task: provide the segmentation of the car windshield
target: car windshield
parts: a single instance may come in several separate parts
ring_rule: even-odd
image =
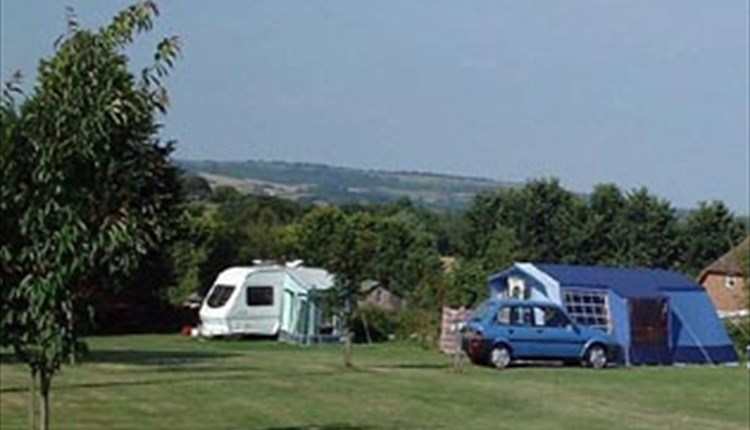
[[[479,305],[476,309],[472,311],[469,317],[469,320],[477,321],[482,319],[482,318],[488,311],[491,307],[493,303],[489,300],[486,300]]]

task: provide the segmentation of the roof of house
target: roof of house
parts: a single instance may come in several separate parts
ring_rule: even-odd
[[[360,292],[366,294],[368,294],[382,284],[379,281],[371,279],[367,279],[363,281],[362,281],[360,285]]]
[[[626,297],[633,297],[654,296],[666,291],[683,290],[703,290],[703,288],[685,276],[679,273],[662,269],[640,268],[607,267],[601,266],[580,266],[556,264],[533,264],[539,269],[555,279],[561,286],[611,289],[620,295]]]
[[[746,255],[750,252],[750,236],[748,236],[739,244],[713,262],[701,271],[698,278],[698,282],[703,282],[709,274],[732,275],[742,276],[744,272],[741,266],[741,262],[740,258],[743,254]]]
[[[379,288],[381,288],[387,291],[392,295],[400,298],[402,296],[396,293],[390,288],[385,285],[379,281],[371,279],[367,279],[362,281],[360,285],[360,293],[365,295],[370,293]]]

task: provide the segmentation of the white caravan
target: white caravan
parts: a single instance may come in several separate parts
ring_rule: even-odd
[[[287,266],[277,265],[266,265],[228,268],[220,273],[203,302],[199,313],[201,321],[198,334],[204,336],[254,335],[277,336],[284,340],[299,342],[306,342],[321,334],[322,312],[315,298],[318,291],[327,290],[333,286],[333,277],[325,270],[292,264]]]

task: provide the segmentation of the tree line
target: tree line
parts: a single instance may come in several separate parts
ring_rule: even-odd
[[[416,336],[429,344],[437,338],[441,306],[469,306],[487,294],[486,277],[518,261],[663,268],[681,271],[691,278],[747,235],[745,222],[734,215],[722,201],[707,202],[681,214],[669,202],[654,195],[644,188],[623,191],[613,184],[597,185],[589,196],[577,194],[563,188],[557,179],[535,179],[522,186],[478,194],[467,211],[458,213],[423,209],[406,199],[391,204],[338,206],[305,204],[271,197],[244,195],[226,185],[212,190],[192,177],[190,187],[206,198],[188,203],[180,239],[167,248],[172,263],[173,281],[167,288],[167,295],[175,305],[195,291],[204,296],[217,273],[226,266],[251,264],[254,259],[281,262],[302,259],[308,264],[325,268],[336,275],[340,299],[336,306],[346,311],[344,318],[356,325],[356,300],[361,282],[372,278],[407,300],[407,308],[397,323],[387,321],[388,326],[399,325],[401,334]]]

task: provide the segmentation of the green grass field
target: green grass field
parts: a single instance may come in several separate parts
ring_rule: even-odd
[[[343,370],[337,347],[296,347],[267,342],[231,341],[203,341],[175,336],[149,335],[89,339],[92,355],[86,363],[67,368],[54,379],[52,411],[53,429],[274,429],[278,430],[411,429],[658,429],[749,429],[749,373],[745,368],[677,367],[622,368],[597,371],[576,368],[516,367],[501,372],[471,366],[462,374],[451,373],[451,359],[434,352],[399,343],[355,348],[355,370]],[[0,373],[0,429],[25,429],[27,425],[27,371],[22,365],[10,362],[6,354]]]

